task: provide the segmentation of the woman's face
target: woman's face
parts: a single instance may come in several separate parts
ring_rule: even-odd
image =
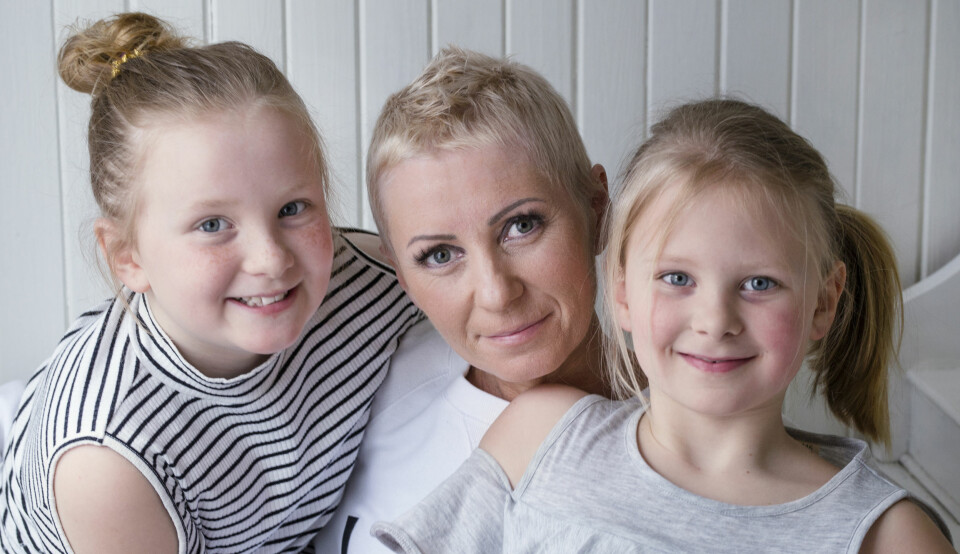
[[[440,152],[407,160],[388,171],[381,183],[381,197],[395,265],[401,284],[449,343],[471,365],[508,384],[530,383],[564,368],[565,363],[582,364],[581,356],[593,318],[596,287],[593,256],[596,226],[561,188],[542,178],[520,150],[487,145],[481,148]]]

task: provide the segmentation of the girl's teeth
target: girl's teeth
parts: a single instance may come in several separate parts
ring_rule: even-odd
[[[273,297],[242,297],[237,299],[247,305],[253,307],[261,307],[269,305],[284,299],[287,295],[287,292]]]

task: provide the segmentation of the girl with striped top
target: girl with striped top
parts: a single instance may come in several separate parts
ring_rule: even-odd
[[[191,552],[300,551],[331,516],[353,464],[371,404],[401,334],[421,317],[387,268],[362,253],[345,233],[331,228],[327,204],[329,177],[320,138],[300,98],[271,60],[238,42],[191,47],[162,22],[145,14],[124,14],[95,23],[68,38],[59,53],[60,75],[71,88],[93,94],[89,142],[92,187],[101,212],[94,231],[118,292],[115,299],[80,316],[28,384],[16,417],[0,480],[0,549],[21,552]]]

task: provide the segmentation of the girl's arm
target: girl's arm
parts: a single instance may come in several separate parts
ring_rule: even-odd
[[[944,535],[920,507],[910,500],[904,499],[893,505],[880,516],[867,533],[861,546],[861,553],[878,553],[882,552],[899,553],[917,552],[928,553],[952,553],[956,552]]]
[[[63,455],[55,468],[54,491],[57,512],[65,534],[73,550],[79,554],[145,552],[172,553],[178,550],[177,534],[172,520],[155,489],[133,464],[109,448],[91,445],[73,447]]]
[[[480,447],[495,458],[509,479],[511,485],[514,489],[542,443],[556,424],[577,401],[588,394],[583,391],[569,386],[552,384],[539,386],[521,394],[511,402],[489,428],[480,443]]]

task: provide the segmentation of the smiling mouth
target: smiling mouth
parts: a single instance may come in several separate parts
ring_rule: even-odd
[[[270,305],[283,300],[290,294],[290,290],[289,290],[279,295],[270,297],[253,296],[249,297],[237,297],[232,299],[250,307],[262,307]]]
[[[526,324],[512,330],[492,335],[488,335],[488,338],[495,339],[502,339],[519,335],[528,330],[537,326],[548,318],[545,316],[539,320]]]

